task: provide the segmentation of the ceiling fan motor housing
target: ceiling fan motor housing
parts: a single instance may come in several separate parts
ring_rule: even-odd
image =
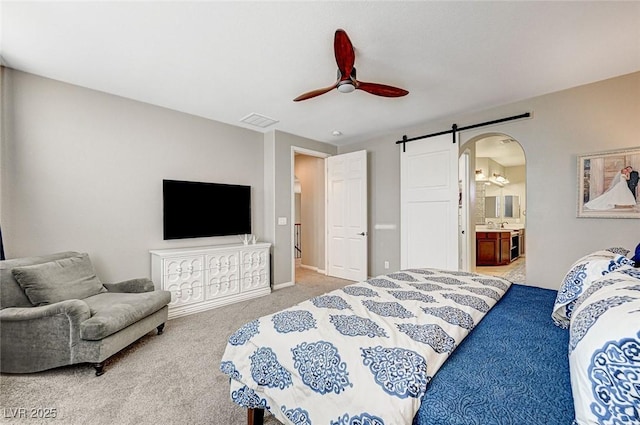
[[[354,82],[356,77],[356,70],[354,66],[349,77],[349,78],[342,79],[342,75],[339,69],[337,71],[337,76],[338,82],[336,86],[337,90],[342,93],[349,93],[353,92],[356,88],[356,86]]]

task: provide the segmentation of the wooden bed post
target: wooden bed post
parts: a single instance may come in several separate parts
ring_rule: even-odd
[[[247,411],[247,425],[263,425],[264,411],[264,409],[256,408],[248,408]]]

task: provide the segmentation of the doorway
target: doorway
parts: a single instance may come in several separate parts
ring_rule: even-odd
[[[474,171],[471,178],[475,183],[475,196],[470,204],[472,220],[476,232],[470,232],[473,237],[475,272],[502,277],[518,283],[526,283],[526,160],[524,150],[518,141],[506,134],[492,133],[476,138],[474,144]]]
[[[291,217],[300,219],[290,225],[292,248],[292,282],[298,281],[298,271],[305,269],[343,279],[361,281],[367,278],[368,265],[367,184],[367,151],[363,150],[337,155],[333,155],[292,147],[291,152]]]
[[[303,277],[306,281],[315,274],[325,275],[326,214],[325,207],[326,190],[325,159],[329,155],[324,153],[296,147],[292,147],[292,215],[293,220],[292,227],[292,281],[297,284]]]

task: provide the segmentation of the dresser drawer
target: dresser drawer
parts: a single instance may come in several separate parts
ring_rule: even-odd
[[[170,308],[175,306],[192,304],[202,302],[204,299],[204,287],[202,279],[194,279],[189,281],[180,281],[168,283],[167,282],[166,289],[171,292],[171,297]]]
[[[239,272],[230,273],[221,275],[208,275],[205,287],[205,293],[206,299],[212,299],[240,293],[241,288],[240,287],[240,276]]]
[[[237,251],[231,251],[227,252],[223,252],[208,254],[206,256],[205,262],[206,268],[210,275],[218,275],[222,276],[231,273],[237,273],[239,269],[239,256]]]
[[[194,273],[202,272],[204,263],[204,256],[200,255],[195,256],[187,256],[171,258],[167,258],[163,260],[163,275],[168,276],[187,276]]]

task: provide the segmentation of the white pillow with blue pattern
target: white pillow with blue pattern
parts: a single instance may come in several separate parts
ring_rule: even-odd
[[[632,261],[624,256],[607,250],[603,250],[594,252],[583,257],[574,263],[566,274],[558,291],[552,314],[552,318],[555,324],[564,329],[568,328],[576,300],[586,290],[590,287],[592,283],[607,274],[625,265],[633,265]]]
[[[640,409],[638,403],[638,388],[640,388],[640,270],[629,265],[625,265],[597,280],[591,286],[576,302],[570,325],[569,353],[570,375],[575,411],[575,424],[581,425],[592,424],[640,424]]]

